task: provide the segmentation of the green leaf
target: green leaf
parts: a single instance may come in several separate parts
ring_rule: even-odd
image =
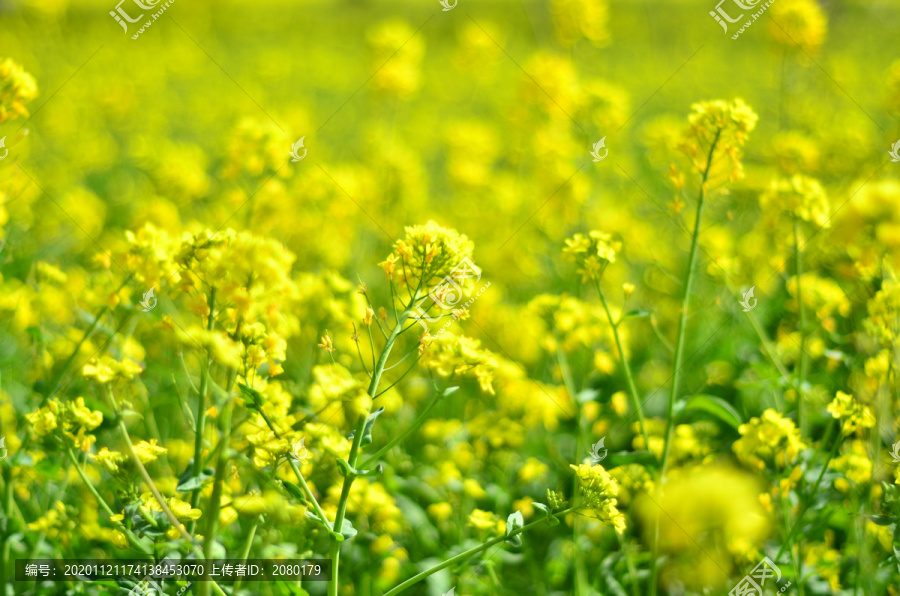
[[[193,475],[193,460],[191,460],[186,470],[179,478],[179,482],[176,488],[176,492],[190,492],[200,488],[206,481],[212,479],[215,474],[215,470],[210,467],[204,468],[198,477]]]
[[[644,310],[632,310],[624,314],[622,320],[633,318],[641,318],[650,316],[653,314],[652,311]]]
[[[296,499],[301,503],[305,505],[308,504],[305,494],[300,487],[293,483],[288,481],[282,480],[283,485],[289,494]]]
[[[247,407],[258,409],[265,403],[265,397],[258,391],[242,383],[239,383],[240,390],[247,403]]]
[[[452,386],[445,388],[442,393],[442,397],[446,397],[454,393],[459,390],[459,386]]]
[[[332,532],[337,536],[341,536],[345,540],[349,540],[357,535],[357,530],[353,526],[349,519],[345,519],[342,524],[342,526],[340,534],[334,533],[334,526],[333,522],[329,522]]]
[[[701,394],[694,396],[687,400],[682,409],[682,412],[693,411],[704,411],[716,417],[737,430],[743,424],[740,414],[729,404],[720,398],[709,395]]]
[[[888,526],[896,523],[894,519],[888,516],[880,515],[869,515],[865,517],[867,517],[876,524],[883,526]]]
[[[380,414],[385,410],[383,406],[369,415],[366,421],[362,437],[361,436],[360,446],[366,446],[372,443],[372,431],[375,421]]]
[[[524,526],[524,519],[522,514],[520,511],[516,511],[508,516],[506,528],[506,542],[515,547],[520,547],[522,544],[522,540],[520,534],[510,535],[514,532],[520,529]]]
[[[547,505],[542,503],[537,502],[533,502],[532,505],[545,513],[545,519],[550,526],[554,526],[560,523],[558,519],[554,516],[553,516],[551,508]]]
[[[374,469],[368,470],[360,470],[353,467],[345,460],[341,458],[336,458],[340,474],[344,477],[351,476],[374,476],[379,475],[382,473],[384,465],[380,462]]]

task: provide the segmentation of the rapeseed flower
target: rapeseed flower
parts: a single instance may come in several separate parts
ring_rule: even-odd
[[[759,470],[764,470],[767,464],[773,464],[778,470],[792,466],[796,461],[801,451],[808,447],[801,439],[799,431],[792,420],[785,418],[773,409],[766,409],[760,417],[755,417],[738,428],[742,438],[733,443],[733,451],[739,460],[750,467]]]
[[[618,482],[600,465],[591,465],[587,463],[569,466],[575,471],[580,490],[577,503],[580,512],[591,517],[610,523],[618,534],[622,534],[626,526],[625,516],[617,510]]]
[[[607,265],[615,262],[616,254],[621,248],[621,242],[613,240],[610,234],[598,231],[590,231],[586,236],[579,233],[566,240],[566,246],[562,251],[570,260],[577,263],[579,267],[578,272],[582,277],[582,283],[600,278]]]
[[[861,403],[858,399],[854,399],[853,395],[838,391],[833,401],[828,405],[827,410],[834,418],[843,420],[843,430],[844,434],[852,434],[860,429],[875,427],[875,420],[868,406]]]
[[[24,104],[39,95],[35,79],[18,64],[8,57],[0,61],[0,124],[23,116],[28,117],[28,112]]]

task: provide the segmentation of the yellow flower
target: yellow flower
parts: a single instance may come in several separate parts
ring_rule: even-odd
[[[59,411],[60,402],[54,398],[47,407],[43,407],[34,412],[25,414],[25,417],[32,426],[36,434],[40,437],[46,436],[58,427],[58,420],[57,415]]]
[[[443,378],[448,378],[454,375],[461,377],[474,377],[478,382],[483,392],[493,395],[494,391],[492,383],[494,373],[498,363],[490,351],[481,348],[478,340],[462,336],[457,336],[450,332],[445,332],[435,338],[425,335],[420,340],[420,353],[423,353],[422,345],[428,346],[428,355],[422,359],[426,367],[434,371]]]
[[[827,410],[835,419],[844,419],[843,428],[843,434],[851,434],[857,430],[863,428],[871,428],[875,426],[875,420],[869,408],[862,404],[851,395],[838,391],[833,401],[828,405]]]
[[[450,228],[443,227],[430,220],[427,224],[405,227],[405,238],[395,243],[393,252],[388,256],[386,261],[380,264],[390,279],[394,275],[397,261],[401,263],[399,277],[413,288],[420,287],[426,290],[430,289],[429,285],[433,280],[442,278],[448,275],[465,259],[471,259],[474,244],[465,236]]]
[[[494,513],[478,509],[474,509],[468,518],[468,525],[480,531],[485,531],[494,533],[500,536],[505,530],[505,523],[497,517]]]
[[[92,378],[103,385],[115,379],[124,379],[128,380],[133,379],[134,375],[141,373],[142,369],[137,363],[127,358],[118,361],[109,356],[105,356],[100,359],[95,358],[88,362],[83,368],[83,374],[85,378]]]
[[[37,85],[34,78],[29,74],[18,64],[8,57],[0,61],[0,125],[21,116],[28,116],[28,112],[24,103],[35,98],[38,93]]]
[[[433,519],[438,522],[446,521],[453,513],[453,509],[450,503],[444,502],[434,503],[427,507],[427,514]]]
[[[591,465],[587,463],[569,466],[575,471],[580,489],[580,499],[577,503],[581,512],[590,516],[612,524],[617,533],[622,534],[626,526],[625,516],[617,510],[617,497],[619,491],[617,481],[600,465]]]
[[[570,238],[565,240],[566,246],[562,251],[570,261],[576,262],[579,266],[578,273],[582,274],[582,284],[591,279],[599,279],[608,264],[615,262],[616,253],[621,249],[621,242],[614,241],[610,234],[598,231],[590,231],[587,236],[579,233]]]
[[[152,439],[148,442],[146,441],[142,441],[133,446],[142,464],[146,464],[151,463],[156,460],[158,456],[167,452],[166,448],[157,445],[157,439]]]
[[[741,150],[747,139],[748,133],[754,129],[758,118],[757,114],[739,98],[731,102],[720,100],[699,102],[693,105],[689,120],[690,126],[683,136],[679,148],[690,160],[696,174],[708,174],[707,183],[721,182],[723,177],[733,181],[742,179]],[[710,167],[710,163],[717,164],[720,160],[725,167]]]
[[[202,510],[193,507],[189,503],[182,501],[176,497],[170,497],[165,500],[168,507],[179,521],[198,520],[202,515]],[[144,492],[140,497],[142,506],[150,511],[157,512],[163,512],[162,508],[151,492]]]
[[[799,431],[792,420],[783,417],[773,409],[766,409],[760,418],[754,418],[739,427],[740,439],[734,443],[733,450],[740,461],[753,468],[763,470],[768,462],[779,468],[787,468],[795,463],[800,451],[806,448],[800,437]]]
[[[68,403],[67,412],[71,422],[88,430],[92,430],[99,426],[102,422],[103,417],[101,412],[97,411],[93,411],[86,407],[84,401],[84,397],[78,397],[74,403]]]
[[[121,466],[125,465],[129,460],[127,456],[119,452],[110,450],[104,445],[97,454],[89,454],[90,459],[99,465],[105,468],[112,474],[117,474],[121,471]]]
[[[769,10],[770,21],[769,30],[775,40],[790,49],[794,49],[798,46],[808,53],[813,54],[817,53],[823,42],[827,31],[827,22],[821,7],[815,0],[780,0],[773,4]]]
[[[813,224],[817,227],[827,227],[829,223],[830,209],[827,197],[824,190],[819,182],[812,178],[797,174],[788,179],[773,182],[769,190],[761,195],[760,200],[761,210],[768,215],[782,213],[806,222]]]
[[[321,338],[320,344],[317,346],[328,352],[334,352],[333,341],[327,333]]]

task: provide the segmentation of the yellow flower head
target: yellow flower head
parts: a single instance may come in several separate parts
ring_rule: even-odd
[[[817,180],[801,175],[795,175],[790,178],[773,182],[769,190],[761,195],[760,203],[763,213],[768,215],[787,214],[791,219],[796,218],[803,221],[811,223],[819,227],[826,227],[829,221],[830,213],[828,199],[822,186]]]
[[[430,220],[427,224],[405,227],[406,236],[395,243],[393,251],[381,265],[389,277],[393,276],[404,281],[414,288],[421,285],[421,289],[427,292],[430,288],[430,283],[448,275],[465,259],[471,259],[474,245],[467,237],[450,228],[443,227]]]
[[[591,465],[587,463],[577,465],[570,465],[576,474],[581,493],[579,507],[582,512],[590,510],[591,516],[611,523],[618,534],[622,534],[626,526],[624,514],[620,513],[617,508],[617,497],[619,490],[617,482],[601,465]]]
[[[501,536],[505,531],[505,523],[497,517],[494,513],[478,509],[474,509],[468,518],[468,524],[469,526],[481,531],[491,532]]]
[[[25,415],[27,420],[31,423],[35,433],[40,438],[47,437],[57,429],[61,430],[66,438],[77,448],[87,452],[96,440],[94,436],[88,433],[100,425],[103,419],[102,412],[90,410],[85,404],[83,397],[79,397],[74,401],[62,402],[55,398],[50,401],[47,406],[40,408],[36,411]]]
[[[566,240],[566,246],[562,251],[569,260],[577,263],[579,267],[578,272],[582,277],[582,283],[592,279],[599,279],[608,264],[615,262],[616,253],[621,249],[621,242],[615,241],[610,234],[598,231],[590,231],[587,236],[579,233]]]
[[[783,417],[773,409],[766,409],[760,418],[754,418],[739,427],[741,438],[733,444],[733,451],[740,461],[753,468],[763,470],[767,463],[773,463],[776,467],[785,468],[794,464],[801,450],[806,448],[800,437],[799,431],[792,420]]]
[[[142,441],[133,446],[142,464],[146,464],[151,463],[156,460],[158,456],[167,452],[166,448],[157,445],[157,439],[152,439],[148,442],[146,441]]]
[[[798,46],[808,53],[813,54],[817,52],[824,41],[827,30],[827,22],[822,9],[815,0],[780,0],[773,4],[769,10],[770,20],[769,30],[775,41],[790,49],[794,49]]]
[[[748,133],[754,129],[758,118],[757,114],[740,98],[730,102],[721,100],[707,101],[694,104],[689,119],[690,127],[684,134],[679,148],[689,158],[696,173],[707,175],[707,184],[718,182],[725,178],[733,181],[742,179],[741,150],[748,137]]]
[[[28,112],[24,103],[37,97],[38,91],[35,79],[18,64],[9,58],[0,61],[0,125],[21,116],[28,116]]]
[[[127,358],[118,361],[109,356],[105,356],[100,359],[94,358],[83,367],[83,374],[85,378],[92,378],[101,384],[105,384],[116,379],[124,379],[128,380],[133,379],[136,374],[140,374],[142,371],[141,367],[135,362]]]
[[[444,379],[452,376],[476,378],[482,391],[493,395],[494,391],[492,383],[498,364],[492,353],[485,349],[481,348],[479,341],[465,336],[457,336],[450,332],[445,332],[434,338],[425,338],[428,342],[427,347],[427,355],[424,359],[424,365],[435,372]]]
[[[111,451],[104,445],[97,454],[89,454],[90,459],[99,465],[103,467],[112,474],[117,474],[121,471],[123,466],[130,460],[124,453],[116,451]]]
[[[860,402],[851,395],[838,391],[833,401],[828,405],[827,410],[835,419],[843,419],[843,434],[851,434],[860,428],[871,428],[875,426],[875,420],[869,408]]]

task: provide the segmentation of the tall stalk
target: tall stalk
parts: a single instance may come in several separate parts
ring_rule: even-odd
[[[797,424],[801,437],[803,436],[803,418],[802,414],[803,404],[803,386],[805,382],[806,354],[806,325],[805,308],[802,297],[802,288],[801,279],[802,267],[799,240],[799,219],[795,216],[793,222],[795,273],[797,288],[798,314],[799,320],[798,325],[801,336],[800,343],[800,350],[797,361]]]
[[[692,235],[688,266],[682,299],[674,358],[672,381],[667,406],[667,422],[661,467],[659,489],[661,494],[667,469],[674,423],[674,412],[678,391],[684,350],[686,326],[695,271],[704,202],[706,195],[706,187],[713,161],[713,155],[722,131],[719,127],[711,144],[700,185],[694,227]],[[650,595],[655,596],[657,592],[659,517],[657,515],[654,525],[653,555],[651,559]]]
[[[619,355],[628,384],[630,393],[634,407],[638,415],[641,433],[644,439],[644,443],[648,451],[650,446],[649,437],[646,428],[644,415],[642,410],[642,406],[629,362],[625,354],[618,328],[621,321],[614,321],[598,279],[594,278],[595,285],[612,330]]]
[[[391,352],[398,337],[403,330],[418,293],[418,288],[410,302],[396,321],[395,325],[387,339],[373,371],[371,380],[367,392],[373,401],[377,395],[377,389]],[[334,532],[340,536],[345,516],[351,487],[355,477],[349,472],[344,478],[342,489],[333,526]],[[333,562],[333,581],[328,584],[328,596],[337,596],[339,584],[339,562],[341,542],[333,538],[330,550],[329,557]],[[360,452],[360,445],[368,415],[361,415],[355,430],[348,461],[351,468],[356,469]]]
[[[201,372],[201,377],[198,395],[198,404],[192,474],[194,478],[200,477],[203,467],[202,455],[203,449],[203,438],[206,420],[206,402],[209,385],[210,356],[208,351]],[[209,312],[207,322],[207,330],[211,331],[215,323],[215,298],[216,292],[214,286],[210,290],[208,301],[209,305]],[[200,497],[200,488],[199,486],[192,491],[190,504],[194,508],[198,508]],[[196,526],[196,522],[192,520],[190,531],[193,532]]]

